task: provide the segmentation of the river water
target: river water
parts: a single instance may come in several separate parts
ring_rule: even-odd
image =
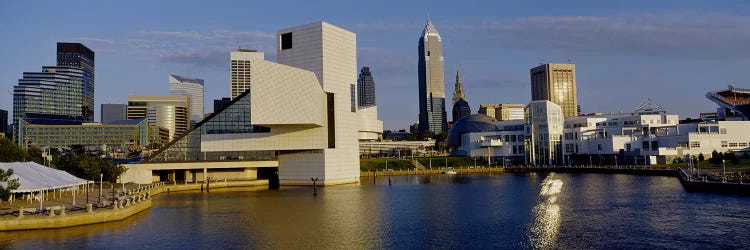
[[[159,195],[153,201],[153,208],[120,222],[59,229],[0,233],[0,247],[16,249],[83,248],[168,249],[266,248],[283,249],[315,249],[405,248],[409,249],[548,248],[750,248],[750,197],[685,192],[676,178],[625,175],[540,173],[456,176],[437,175],[392,177],[390,187],[387,178],[363,179],[361,185],[318,188],[318,196],[312,196],[312,187],[298,187],[264,191],[214,190],[210,193],[187,192]]]

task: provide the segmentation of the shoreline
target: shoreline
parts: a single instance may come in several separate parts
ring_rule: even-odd
[[[157,184],[156,186],[145,188],[143,191],[129,195],[129,201],[125,202],[122,208],[116,202],[114,206],[105,207],[94,209],[90,203],[82,210],[71,211],[64,206],[49,211],[49,213],[42,214],[22,215],[11,217],[10,216],[0,217],[0,232],[9,231],[37,230],[46,229],[54,229],[119,221],[140,213],[151,208],[152,204],[152,198],[163,193],[202,190],[203,184],[187,184],[171,185]],[[250,181],[217,182],[209,184],[211,189],[217,188],[221,189],[239,187],[258,187],[252,191],[268,189],[268,180],[254,180]]]

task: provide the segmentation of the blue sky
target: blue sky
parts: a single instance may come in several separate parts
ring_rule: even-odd
[[[672,113],[693,117],[699,112],[713,112],[716,106],[703,96],[708,91],[724,88],[728,85],[750,88],[746,75],[750,59],[750,3],[746,1],[664,1],[272,1],[267,2],[179,1],[30,1],[0,1],[0,109],[12,109],[12,88],[25,71],[39,71],[43,65],[55,65],[55,42],[81,42],[96,51],[96,87],[97,121],[100,103],[125,103],[128,95],[168,95],[168,75],[175,74],[206,79],[206,113],[212,109],[212,100],[229,95],[228,52],[239,47],[265,50],[267,59],[275,61],[275,31],[283,28],[323,20],[357,33],[358,45],[358,66],[370,66],[376,83],[380,119],[384,121],[386,129],[405,129],[418,119],[417,82],[417,41],[429,14],[442,37],[445,60],[446,95],[451,98],[456,69],[460,69],[467,97],[474,113],[481,103],[528,103],[530,99],[529,68],[544,62],[576,63],[580,103],[584,112],[628,112],[648,96]]]

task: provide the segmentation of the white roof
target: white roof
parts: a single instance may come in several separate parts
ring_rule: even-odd
[[[34,162],[15,162],[11,163],[0,163],[0,169],[6,170],[12,168],[14,172],[10,179],[18,178],[20,185],[18,189],[11,192],[15,193],[19,193],[36,192],[42,190],[60,189],[61,188],[73,187],[77,185],[86,184],[88,181],[74,176],[66,172],[41,165]],[[7,184],[2,183],[4,187]]]

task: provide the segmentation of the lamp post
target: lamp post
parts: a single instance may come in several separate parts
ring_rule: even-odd
[[[76,199],[75,195],[77,190],[78,185],[77,184],[73,190],[73,199],[72,204],[73,206],[77,205],[74,203],[76,203]],[[73,181],[75,182],[75,178]]]
[[[618,167],[617,156],[614,156],[615,164],[615,168],[617,168]]]
[[[723,166],[722,181],[724,183],[726,183],[727,179],[726,178],[726,172],[725,161],[726,160],[722,159],[722,168]]]
[[[98,203],[101,204],[102,190],[103,177],[103,173],[100,173],[100,181],[99,188],[100,186],[99,191],[99,199]]]

